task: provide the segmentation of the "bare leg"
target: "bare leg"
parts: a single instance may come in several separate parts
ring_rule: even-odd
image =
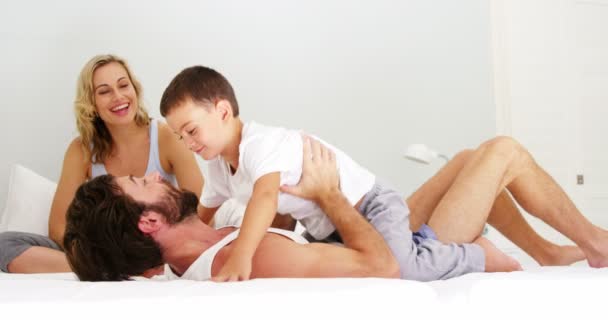
[[[447,191],[451,186],[454,180],[470,156],[472,151],[466,150],[458,154],[435,175],[430,179],[413,194],[406,201],[411,211],[410,216],[410,228],[414,231],[418,230],[422,224],[428,222],[434,209]],[[514,259],[505,254],[497,248],[488,240],[482,237],[478,237],[472,242],[478,245],[484,250],[485,258],[485,272],[501,272],[522,270],[521,265]]]
[[[559,246],[548,241],[536,233],[527,222],[507,192],[503,190],[496,199],[491,209],[487,222],[527,253],[541,265],[568,265],[585,258],[583,253],[577,246]],[[454,181],[456,177],[473,153],[471,149],[459,153],[434,176],[406,200],[411,211],[410,220],[411,230],[417,231],[423,223],[428,223],[432,212]]]
[[[595,267],[608,266],[608,232],[593,225],[578,211],[572,202],[554,180],[536,164],[530,154],[513,139],[500,136],[483,144],[472,155],[470,159],[457,176],[452,185],[438,204],[429,220],[429,225],[435,230],[442,241],[451,242],[469,242],[476,238],[481,228],[479,222],[487,219],[496,198],[506,186],[520,204],[529,212],[538,217],[574,241],[583,251],[587,257],[590,265]],[[463,214],[467,214],[468,219],[461,219]]]
[[[532,157],[521,145],[517,144],[520,149],[520,157],[523,158],[524,168],[523,173],[506,186],[515,199],[524,209],[545,222],[569,238],[579,246],[586,256],[590,267],[608,267],[608,232],[594,225],[580,213],[574,204],[552,177],[536,164]]]
[[[34,246],[25,251],[14,259],[8,264],[8,271],[11,273],[46,273],[71,272],[67,259],[64,253],[60,251],[44,247]]]
[[[460,171],[449,188],[435,208],[428,223],[442,241],[461,243],[472,242],[480,233],[488,217],[495,200],[505,186],[519,173],[512,170],[514,158],[512,154],[494,147],[495,145],[486,142],[473,152],[469,159]],[[467,219],[461,219],[466,215]]]
[[[492,242],[483,237],[479,237],[472,242],[476,244],[483,249],[485,256],[485,272],[498,272],[521,271],[522,268],[518,261],[507,255],[496,247]]]
[[[468,160],[473,151],[465,150],[456,155],[432,177],[427,181],[410,196],[405,200],[410,210],[410,227],[412,231],[416,231],[420,229],[421,225],[428,222],[434,209],[447,191],[451,186],[454,180],[464,165]]]
[[[538,262],[541,266],[556,265],[569,265],[577,261],[584,260],[586,256],[581,249],[576,246],[560,246],[548,241],[537,233],[533,229],[524,218],[507,191],[503,191],[498,196],[491,211],[487,222]]]

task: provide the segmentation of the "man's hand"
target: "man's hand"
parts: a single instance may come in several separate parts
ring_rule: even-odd
[[[217,275],[211,278],[212,281],[219,282],[228,282],[245,280],[249,280],[251,272],[252,264],[251,259],[245,258],[241,255],[233,251]]]
[[[295,196],[319,202],[321,197],[331,194],[339,190],[339,176],[337,168],[335,154],[330,150],[317,141],[307,136],[303,136],[303,162],[302,175],[299,183],[295,186],[280,186],[281,191]]]

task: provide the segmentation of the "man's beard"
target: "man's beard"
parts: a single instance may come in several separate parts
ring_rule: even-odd
[[[155,211],[162,214],[170,225],[173,225],[182,221],[186,218],[197,214],[197,208],[199,201],[197,195],[190,191],[182,189],[180,191],[171,184],[163,179],[162,182],[166,188],[165,192],[158,201],[151,203],[145,204],[145,211]]]

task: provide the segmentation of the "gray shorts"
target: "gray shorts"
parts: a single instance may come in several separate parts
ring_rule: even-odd
[[[61,248],[56,243],[46,236],[23,232],[9,231],[0,233],[0,270],[4,272],[8,272],[8,264],[28,249],[34,246],[39,246],[53,249],[61,251]]]
[[[375,228],[381,234],[400,265],[401,278],[410,280],[427,281],[447,279],[473,272],[483,272],[485,268],[485,255],[482,248],[475,244],[445,244],[439,241],[431,228],[425,224],[416,232],[411,232],[409,224],[409,209],[402,197],[397,191],[384,187],[378,183],[364,196],[359,209],[361,213]],[[339,233],[335,232],[322,242],[342,242]]]

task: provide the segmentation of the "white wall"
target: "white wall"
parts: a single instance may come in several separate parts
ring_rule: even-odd
[[[152,114],[158,116],[158,102],[164,88],[178,71],[193,64],[213,66],[225,74],[235,87],[245,120],[253,119],[264,123],[305,129],[340,147],[380,176],[386,177],[405,193],[411,191],[438,168],[439,164],[425,167],[402,159],[400,153],[409,143],[424,142],[449,155],[464,147],[472,147],[495,133],[495,109],[493,104],[490,57],[490,29],[488,4],[484,0],[352,1],[293,0],[233,1],[166,1],[158,3],[135,1],[25,1],[2,3],[0,14],[0,148],[0,209],[4,204],[10,164],[21,163],[54,180],[59,177],[64,150],[76,133],[72,111],[75,82],[80,68],[91,56],[101,53],[115,53],[128,59],[144,86],[145,97]]]

